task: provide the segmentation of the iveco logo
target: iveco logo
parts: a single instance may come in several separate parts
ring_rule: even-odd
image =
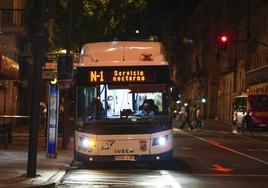
[[[127,154],[132,153],[135,151],[131,148],[127,149],[115,149],[115,153],[118,154]]]

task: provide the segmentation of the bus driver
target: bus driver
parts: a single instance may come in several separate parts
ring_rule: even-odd
[[[154,104],[154,100],[152,99],[148,99],[144,100],[144,101],[142,106],[140,106],[140,110],[134,115],[141,116],[148,116],[148,115],[150,116],[155,115],[156,112],[158,107]]]

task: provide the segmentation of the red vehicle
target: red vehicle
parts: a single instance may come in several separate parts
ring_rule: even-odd
[[[268,126],[268,94],[244,94],[246,95],[242,95],[235,97],[233,104],[233,120],[234,124],[238,129],[242,127],[246,129],[250,127],[253,128],[267,128]]]

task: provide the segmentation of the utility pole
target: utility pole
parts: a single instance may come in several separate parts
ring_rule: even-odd
[[[41,84],[42,65],[45,59],[46,46],[45,44],[46,36],[44,26],[44,22],[45,0],[33,0],[34,5],[36,26],[34,35],[33,40],[33,61],[34,59],[33,68],[32,88],[31,111],[31,117],[29,135],[28,157],[27,170],[27,177],[35,177],[36,175],[37,148],[38,137],[39,115],[39,108],[40,98]]]

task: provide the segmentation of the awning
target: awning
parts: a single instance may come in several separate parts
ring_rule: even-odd
[[[5,56],[0,54],[0,79],[11,80],[17,80],[19,76],[19,67],[18,63],[17,63],[13,60]]]

